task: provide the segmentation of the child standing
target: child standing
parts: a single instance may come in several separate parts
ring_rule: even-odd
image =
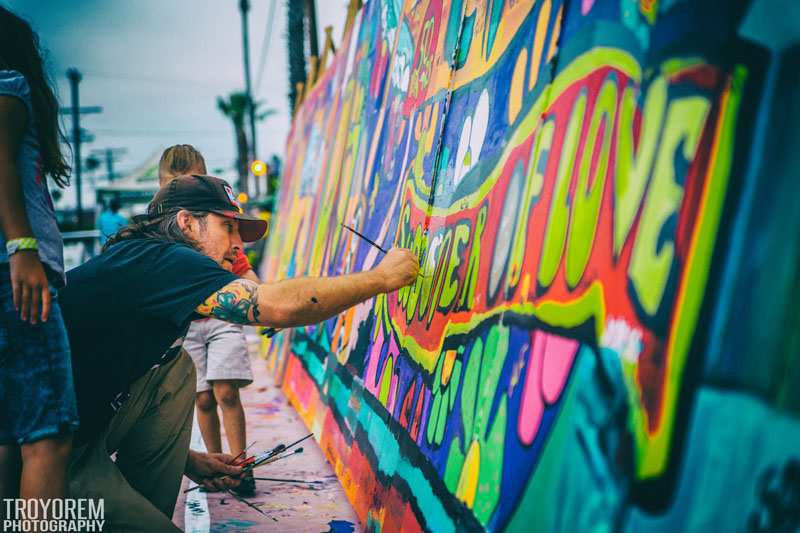
[[[50,176],[60,186],[67,185],[69,169],[60,150],[61,136],[58,125],[58,103],[47,81],[38,47],[38,38],[27,23],[0,6],[0,498],[52,499],[66,496],[66,468],[71,446],[72,434],[79,424],[72,374],[69,343],[55,290],[64,286],[63,247],[46,178]]]
[[[214,319],[208,318],[193,322],[184,340],[183,348],[193,359],[197,372],[197,394],[196,401],[198,425],[209,454],[222,452],[219,415],[216,408],[221,407],[223,421],[231,455],[236,456],[246,448],[245,416],[239,393],[240,388],[250,384],[253,380],[248,351],[243,326]],[[204,157],[192,145],[176,145],[165,150],[159,163],[159,178],[161,187],[175,177],[188,174],[207,174]],[[240,253],[235,262],[226,267],[235,275],[260,283],[244,253]],[[244,496],[253,495],[255,491],[255,482],[251,472],[234,491]]]

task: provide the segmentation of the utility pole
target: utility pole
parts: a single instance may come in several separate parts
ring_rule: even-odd
[[[306,16],[308,20],[309,30],[309,48],[310,56],[319,58],[317,27],[315,0],[306,0],[305,4]]]
[[[289,74],[289,103],[292,116],[303,97],[301,86],[307,81],[306,70],[305,45],[305,0],[288,0],[287,11],[287,43]]]
[[[105,153],[106,157],[107,178],[109,182],[113,181],[114,177],[113,165],[114,159],[114,155],[112,149],[108,148]]]
[[[250,8],[249,0],[240,0],[239,5],[242,21],[243,54],[245,81],[245,88],[248,100],[248,109],[250,132],[250,163],[256,160],[256,147],[255,104],[252,93],[250,73],[249,48],[248,12]],[[258,177],[255,177],[255,193],[256,197],[260,196],[260,186]],[[248,172],[250,172],[250,164],[247,164]]]
[[[71,105],[73,132],[72,139],[73,143],[74,169],[73,173],[76,179],[77,203],[77,215],[79,227],[82,227],[83,216],[82,201],[81,164],[82,160],[80,151],[81,145],[80,115],[79,94],[79,84],[82,78],[80,72],[75,68],[71,68],[67,70],[67,76],[70,82],[71,96]]]
[[[73,174],[75,178],[77,198],[77,213],[79,226],[83,225],[82,191],[81,162],[81,142],[91,142],[91,136],[85,133],[80,126],[80,114],[97,113],[102,112],[102,107],[96,106],[81,108],[79,96],[79,84],[82,79],[82,74],[74,67],[67,70],[67,78],[69,79],[71,92],[71,107],[67,109],[61,109],[61,113],[68,111],[72,116],[72,142],[74,159],[73,170]]]
[[[116,176],[114,172],[114,162],[119,158],[117,157],[127,153],[127,148],[107,148],[100,150],[93,150],[90,154],[98,157],[104,157],[106,162],[107,179],[111,183],[115,178]]]

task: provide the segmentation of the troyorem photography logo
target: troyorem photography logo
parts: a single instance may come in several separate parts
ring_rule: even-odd
[[[104,499],[71,498],[43,499],[18,499],[3,499],[2,511],[3,509],[2,532],[102,532],[105,524]]]

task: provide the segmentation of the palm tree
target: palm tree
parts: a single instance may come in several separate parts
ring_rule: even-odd
[[[303,0],[288,0],[287,9],[288,18],[287,37],[289,72],[289,100],[291,113],[294,114],[295,109],[298,98],[297,87],[298,82],[306,83],[305,34],[305,6]]]
[[[248,180],[249,174],[249,158],[248,141],[245,129],[245,121],[248,111],[249,96],[244,92],[233,92],[227,98],[217,97],[217,108],[233,122],[237,153],[237,162],[236,166],[239,178],[239,191],[249,194]],[[275,113],[275,109],[267,109],[259,111],[260,102],[254,102],[257,122]]]

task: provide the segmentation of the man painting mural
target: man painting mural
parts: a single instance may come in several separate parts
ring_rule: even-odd
[[[263,285],[237,277],[223,268],[223,263],[233,261],[245,242],[256,241],[266,232],[266,222],[241,213],[226,182],[213,176],[181,176],[162,187],[153,199],[145,219],[134,222],[112,237],[103,253],[68,273],[68,285],[60,295],[70,341],[81,425],[77,433],[68,476],[72,497],[104,499],[106,518],[112,530],[140,530],[144,523],[149,531],[176,531],[171,519],[183,473],[210,488],[233,487],[239,480],[211,480],[219,474],[238,474],[240,469],[229,464],[233,458],[225,454],[206,454],[189,450],[195,387],[195,367],[180,346],[191,321],[205,316],[240,324],[256,324],[280,328],[314,324],[381,293],[390,292],[414,282],[418,274],[418,260],[409,250],[391,249],[380,264],[370,271],[327,278],[296,278]]]

